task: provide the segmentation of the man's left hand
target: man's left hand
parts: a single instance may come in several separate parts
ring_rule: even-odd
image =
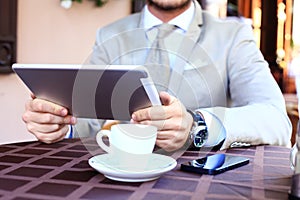
[[[189,133],[193,123],[193,119],[191,115],[187,112],[185,107],[179,100],[165,92],[161,92],[159,96],[163,105],[161,106],[155,106],[143,109],[137,111],[132,114],[132,119],[133,123],[146,124],[156,126],[158,129],[158,133],[156,143],[156,145],[167,151],[173,151],[178,149],[182,147],[188,139]]]

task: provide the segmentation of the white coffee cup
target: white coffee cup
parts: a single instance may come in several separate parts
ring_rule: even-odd
[[[152,154],[154,148],[157,135],[157,127],[149,125],[131,124],[116,124],[111,127],[111,130],[100,130],[97,134],[96,139],[99,146],[105,151],[110,154],[113,160],[114,167],[125,170],[131,168],[131,169],[142,170],[147,166],[148,156]],[[109,145],[106,145],[103,141],[103,137],[109,137]]]

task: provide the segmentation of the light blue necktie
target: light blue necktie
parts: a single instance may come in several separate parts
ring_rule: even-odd
[[[171,67],[170,69],[169,60],[169,55],[168,51],[165,46],[165,38],[169,36],[175,29],[175,26],[170,24],[164,23],[156,27],[157,29],[157,34],[155,39],[153,42],[150,50],[147,57],[146,64],[148,67],[148,69],[153,80],[157,87],[158,91],[167,91],[170,75]]]

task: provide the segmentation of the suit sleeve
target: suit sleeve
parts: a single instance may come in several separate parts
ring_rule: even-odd
[[[230,49],[227,64],[229,92],[231,100],[231,107],[227,108],[223,107],[206,108],[205,111],[211,114],[216,122],[223,127],[220,128],[226,132],[226,138],[221,149],[225,149],[236,143],[243,143],[252,145],[265,144],[286,146],[290,146],[290,141],[292,129],[291,123],[286,112],[285,102],[281,91],[273,77],[267,64],[258,48],[256,47],[251,28],[245,25],[240,28],[236,33]]]

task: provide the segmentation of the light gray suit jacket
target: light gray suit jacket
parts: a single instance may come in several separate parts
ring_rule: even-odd
[[[282,94],[269,69],[268,65],[265,61],[254,40],[252,30],[250,26],[239,22],[216,19],[201,9],[200,5],[194,0],[195,10],[195,16],[185,36],[175,32],[169,41],[168,53],[173,55],[175,59],[173,68],[161,67],[147,63],[147,56],[151,47],[151,34],[144,29],[143,22],[144,10],[140,13],[131,15],[98,30],[95,45],[89,62],[93,64],[132,64],[145,65],[159,90],[167,90],[175,96],[189,109],[195,110],[199,109],[204,112],[208,122],[211,143],[219,137],[220,131],[226,131],[226,138],[222,148],[227,148],[235,142],[254,145],[259,144],[268,144],[290,146],[291,124],[286,113],[285,103]],[[81,136],[99,129],[101,125],[79,123],[75,126]]]

